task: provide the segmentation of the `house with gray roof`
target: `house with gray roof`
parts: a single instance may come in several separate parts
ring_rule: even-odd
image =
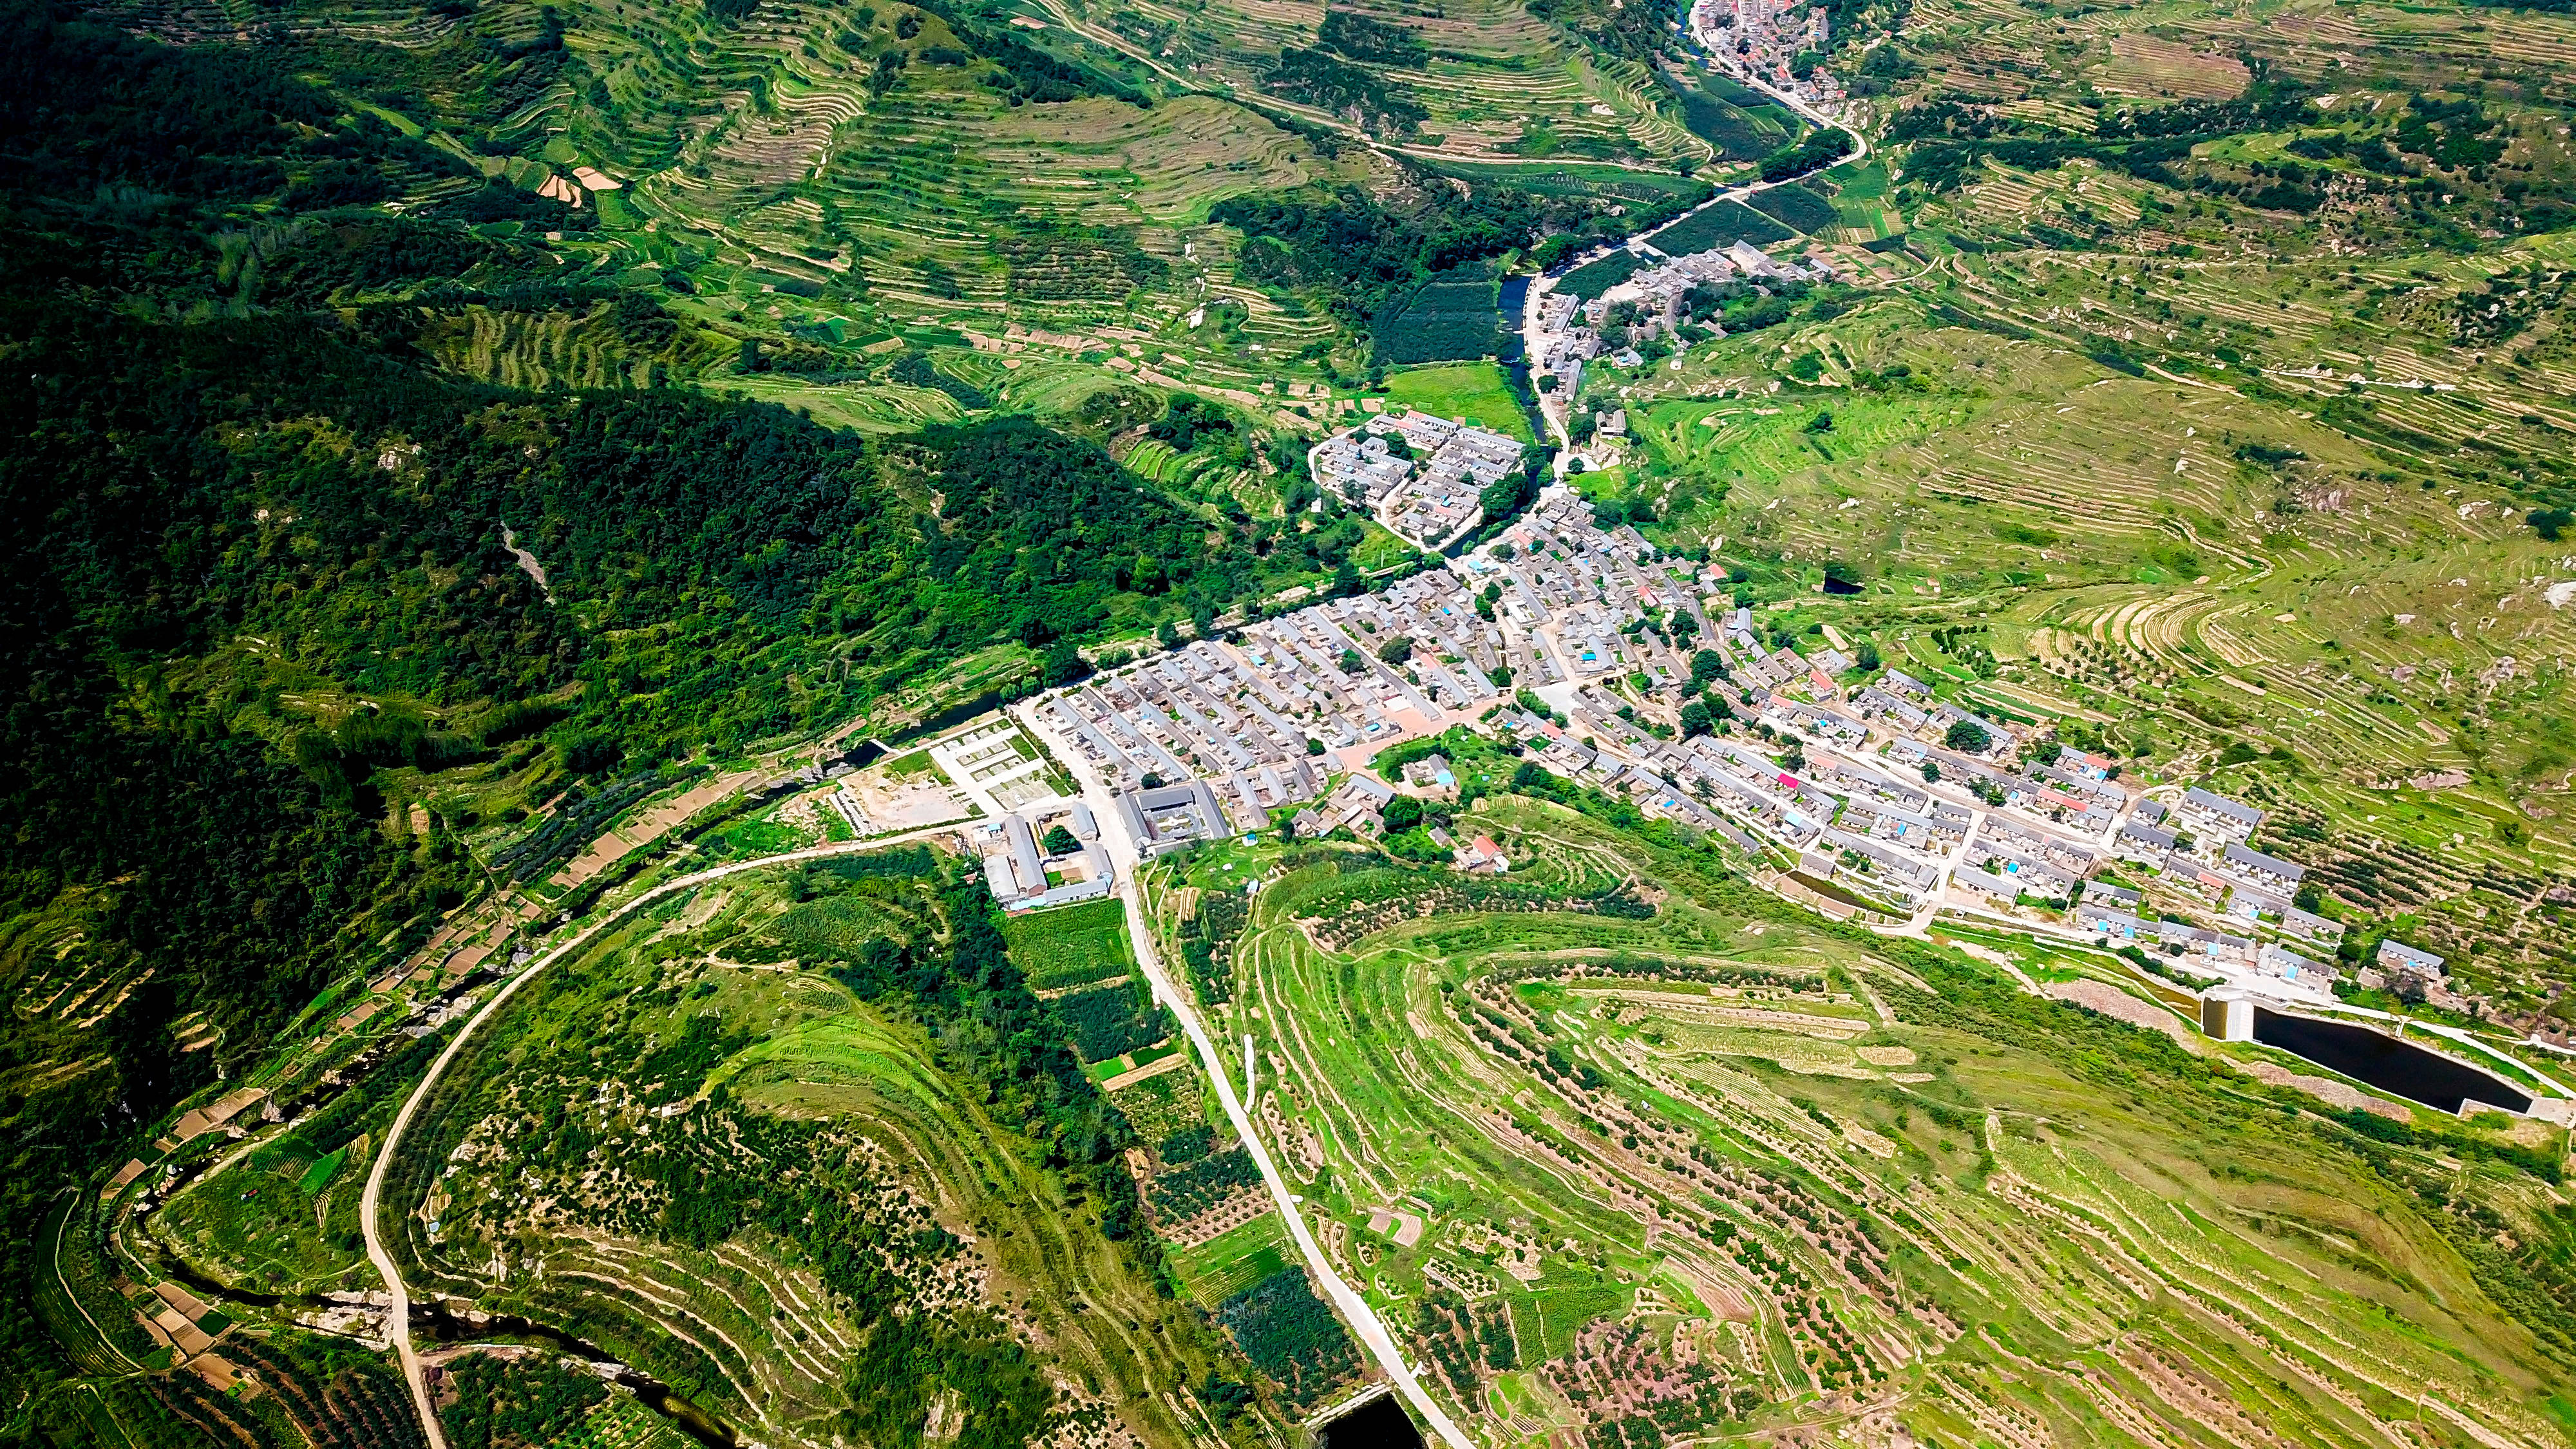
[[[2345,933],[2345,926],[2340,922],[2303,910],[2292,904],[2281,912],[2283,931],[2330,946],[2340,945]]]
[[[2305,874],[2305,866],[2252,850],[2240,844],[2230,843],[2223,850],[2221,859],[2224,866],[2235,873],[2277,890],[2293,890]]]
[[[2383,939],[2376,954],[2377,964],[2384,969],[2440,978],[2445,974],[2445,958],[2391,939]]]
[[[2182,804],[2181,814],[2185,823],[2196,832],[2217,835],[2239,840],[2249,837],[2267,816],[2260,809],[2194,786],[2186,792]]]

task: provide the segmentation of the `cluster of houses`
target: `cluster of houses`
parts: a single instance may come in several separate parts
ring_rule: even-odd
[[[1691,29],[1717,58],[1721,67],[1789,92],[1814,105],[1832,105],[1846,98],[1841,83],[1821,65],[1800,73],[1796,62],[1802,53],[1823,53],[1831,34],[1828,9],[1804,0],[1697,0],[1691,11]]]
[[[1203,640],[1109,671],[1050,696],[1037,707],[1040,724],[1072,746],[1115,792],[1132,792],[1202,780],[1214,796],[1216,818],[1241,831],[1260,828],[1275,811],[1313,801],[1328,779],[1389,745],[1480,718],[1520,689],[1642,674],[1659,686],[1688,680],[1691,652],[1706,635],[1691,573],[1671,567],[1632,528],[1601,529],[1579,497],[1553,489],[1490,548],[1370,594],[1330,600],[1246,626],[1227,640]],[[1598,736],[1640,746],[1654,741],[1607,711],[1578,701],[1575,722]]]
[[[1664,556],[1626,525],[1604,529],[1571,491],[1553,487],[1491,546],[1373,594],[1324,601],[1110,671],[1039,702],[1038,723],[1080,753],[1116,794],[1122,823],[1148,854],[1265,826],[1284,809],[1301,836],[1383,834],[1385,807],[1399,788],[1430,799],[1456,793],[1446,759],[1413,759],[1393,785],[1358,770],[1384,747],[1472,722],[1551,770],[1633,799],[1642,810],[1783,854],[1900,911],[1951,901],[2002,908],[2045,902],[2095,938],[2309,988],[2331,983],[2344,927],[2295,903],[2305,868],[2252,846],[2262,809],[2195,787],[2168,805],[2133,794],[2117,762],[2067,746],[2035,756],[2023,730],[1939,697],[1927,683],[1894,668],[1847,692],[1852,656],[1830,634],[1806,655],[1762,635],[1751,611],[1701,597],[1718,576]],[[1782,736],[1815,740],[1812,766],[1794,772],[1741,736],[1679,737],[1663,704],[1621,709],[1620,688],[1641,681],[1665,701],[1691,677],[1693,654],[1711,646],[1727,664],[1720,691]],[[1006,901],[1088,888],[1108,873],[1038,851],[1041,827],[1003,822],[986,869]],[[2440,983],[2439,958],[2383,954],[2372,975]],[[1491,840],[1444,837],[1462,869],[1508,869]],[[2155,901],[2097,878],[2115,861],[2150,868]],[[1962,722],[1987,741],[1975,753],[1948,746]]]
[[[1245,830],[1261,828],[1272,811],[1312,801],[1328,776],[1386,745],[1438,731],[1485,708],[1500,692],[1491,676],[1502,669],[1504,641],[1451,574],[1434,572],[1399,581],[1382,593],[1334,600],[1248,626],[1230,642],[1203,640],[1096,677],[1050,698],[1038,708],[1042,724],[1070,742],[1116,791],[1133,791],[1201,779],[1215,796],[1217,818]]]
[[[1845,729],[1872,724],[1888,732],[1924,740],[1945,740],[1954,727],[1963,723],[1975,726],[1988,742],[1982,752],[1948,752],[1962,760],[1990,761],[2008,756],[2024,738],[2021,730],[1937,697],[1930,685],[1903,671],[1890,668],[1871,684],[1853,693],[1842,725]],[[2063,758],[2059,766],[2033,765],[2028,776],[2016,780],[1989,770],[1961,766],[1967,775],[1992,778],[1996,783],[2037,793],[2054,785],[2075,808],[2084,808],[2087,800],[2117,805],[2126,794],[2099,774],[2089,777],[2065,768]],[[1900,749],[1895,753],[1917,765],[1929,757],[1928,750]]]
[[[1056,801],[1034,810],[1015,811],[968,828],[968,838],[980,854],[985,881],[996,900],[1012,911],[1028,911],[1102,897],[1114,887],[1114,871],[1092,810],[1080,801]],[[1058,849],[1047,849],[1048,840],[1056,841]]]
[[[1634,369],[1646,363],[1639,345],[1663,336],[1677,353],[1692,345],[1682,330],[1688,320],[1688,295],[1696,286],[1743,280],[1761,288],[1766,279],[1830,280],[1835,273],[1821,261],[1778,260],[1740,239],[1727,247],[1671,257],[1644,240],[1630,240],[1626,249],[1648,264],[1588,301],[1565,292],[1547,292],[1538,303],[1539,344],[1534,355],[1534,377],[1540,389],[1570,400],[1580,394],[1586,365],[1604,357],[1615,366]],[[1615,342],[1603,335],[1617,311],[1625,335]],[[1623,418],[1597,424],[1602,433],[1615,436],[1625,431]],[[1704,323],[1718,338],[1725,335],[1723,327]]]
[[[1446,547],[1482,521],[1481,493],[1486,486],[1521,470],[1523,446],[1515,439],[1484,427],[1438,418],[1416,410],[1384,414],[1326,438],[1309,451],[1308,464],[1315,481],[1353,506],[1369,509],[1381,524],[1420,548],[1433,551]]]
[[[1551,489],[1490,547],[1453,563],[1453,569],[1485,602],[1506,642],[1502,659],[1516,685],[1580,684],[1643,673],[1653,688],[1665,689],[1688,681],[1691,655],[1706,639],[1709,625],[1697,594],[1697,568],[1668,561],[1629,524],[1602,529],[1585,501],[1569,490]]]

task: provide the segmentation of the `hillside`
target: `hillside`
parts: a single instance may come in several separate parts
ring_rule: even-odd
[[[0,590],[0,1127],[0,1438],[34,1445],[476,1445],[1279,1445],[1381,1381],[1447,1449],[1683,1442],[2561,1449],[2576,1339],[2563,1079],[2576,1015],[2576,701],[2569,692],[2576,514],[2576,20],[2563,6],[2366,0],[1746,0],[1201,0],[12,0],[0,5]],[[1849,835],[1878,807],[1809,779],[1845,750],[2056,827],[1972,771],[2043,771],[2066,748],[2126,813],[2205,789],[2255,811],[2278,902],[2178,854],[2088,861],[2081,885],[1963,900],[1962,854],[1902,906]],[[2078,930],[2086,899],[2260,951],[2319,921],[2302,1008],[2446,1042],[2532,1091],[2530,1115],[2414,1107],[2289,1051],[2195,1032],[2212,976]],[[1410,409],[1494,428],[1503,465],[1443,558],[1307,467],[1326,433]],[[1801,845],[1723,815],[1690,757],[1722,746],[1819,818]],[[1049,734],[1039,703],[1132,745],[1145,794],[1200,778],[1175,838],[1121,815],[1100,737]],[[1974,737],[1827,717],[1901,681]],[[1377,600],[1428,622],[1374,639]]]

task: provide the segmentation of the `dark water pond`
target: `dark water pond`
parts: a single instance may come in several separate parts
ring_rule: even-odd
[[[879,753],[884,753],[888,746],[899,747],[912,741],[932,736],[1009,702],[1000,691],[987,691],[944,708],[893,734],[882,744],[875,745]]]
[[[2370,1085],[2444,1112],[2458,1113],[2466,1100],[2519,1113],[2530,1109],[2532,1097],[2501,1078],[2365,1026],[2273,1012],[2258,1006],[2255,1010],[2254,1040],[2292,1053]]]
[[[1395,1393],[1378,1396],[1321,1428],[1319,1435],[1320,1449],[1423,1449],[1424,1440]]]

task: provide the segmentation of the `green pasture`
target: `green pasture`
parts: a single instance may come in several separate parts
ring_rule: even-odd
[[[1134,966],[1122,902],[1115,896],[1049,910],[1011,915],[1003,928],[1013,960],[1038,990],[1049,990],[1106,981],[1131,972]]]
[[[1406,368],[1388,374],[1385,392],[1390,405],[1400,404],[1439,417],[1477,424],[1528,443],[1536,441],[1500,364],[1484,360]]]

